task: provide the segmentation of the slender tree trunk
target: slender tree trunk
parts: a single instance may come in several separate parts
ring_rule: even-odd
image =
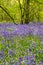
[[[30,0],[26,0],[25,3],[25,10],[26,14],[25,12],[26,19],[25,17],[25,23],[28,24],[29,22],[29,6]]]
[[[21,0],[18,0],[20,10],[21,16],[21,24],[23,24],[23,18],[22,11],[22,7],[20,1]]]

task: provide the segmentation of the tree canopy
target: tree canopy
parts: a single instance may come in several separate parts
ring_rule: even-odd
[[[43,22],[43,0],[0,0],[0,21],[5,22],[3,21],[16,23],[18,24],[19,23],[23,24],[24,23],[28,24],[30,21],[35,22],[33,21],[40,22],[40,21]]]

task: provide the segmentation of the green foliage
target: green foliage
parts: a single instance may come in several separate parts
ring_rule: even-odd
[[[8,1],[7,0],[4,0],[2,1],[2,0],[0,0],[0,5],[3,6],[3,8],[10,14],[10,16],[12,16],[13,19],[14,19],[15,22],[17,23],[23,22],[23,23],[28,23],[29,21],[38,21],[38,22],[43,21],[43,0],[29,0],[29,1],[28,0],[26,1],[26,0],[21,0],[19,1],[19,0],[15,0],[15,1],[14,0],[8,0]],[[6,22],[12,22],[12,19],[7,15],[7,13],[4,12],[0,7],[0,21],[5,22],[6,21]],[[28,1],[28,2],[27,1]]]
[[[11,41],[11,39],[8,40],[7,38],[5,42],[3,43],[5,44],[2,44],[2,40],[3,40],[1,37],[0,42],[0,50],[4,50],[4,55],[5,53],[6,59],[5,57],[6,61],[10,62],[8,61],[12,59],[12,57],[16,60],[15,61],[20,57],[26,56],[28,54],[28,50],[29,50],[33,53],[37,62],[40,61],[42,61],[43,63],[43,51],[42,53],[43,49],[41,45],[40,37],[38,38],[39,37],[29,36],[27,37],[23,37],[25,38],[20,39],[20,37],[18,37],[14,38],[14,41]],[[8,51],[11,50],[12,50],[13,54],[13,56],[9,56],[8,55]],[[34,45],[33,46],[33,44],[34,44]],[[30,50],[30,49],[31,49],[32,50]],[[16,52],[16,53],[15,54],[15,52]]]

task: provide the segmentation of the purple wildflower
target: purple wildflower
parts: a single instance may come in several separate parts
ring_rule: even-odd
[[[30,57],[28,56],[24,56],[24,60],[30,60]]]
[[[1,55],[4,56],[4,51],[3,52],[2,50]]]
[[[8,28],[10,28],[10,33],[22,36],[23,35],[25,36],[28,35],[26,36],[31,35],[43,35],[43,25],[38,23],[39,24],[35,23],[31,23],[27,25],[25,24],[21,25],[21,24],[16,25],[14,24],[8,24],[4,23],[3,25],[0,25],[0,30],[1,28],[0,33],[1,35],[1,33],[5,35],[3,36],[9,36]],[[39,30],[39,28],[40,28],[40,29]],[[5,29],[6,29],[6,30],[5,31]]]
[[[0,61],[4,56],[4,51],[3,51],[1,52],[0,53]]]
[[[31,60],[31,64],[34,65],[36,65],[36,61],[35,60]]]
[[[4,30],[4,32],[3,33],[5,38],[9,36],[9,34],[8,30]]]
[[[18,62],[16,62],[15,65],[18,65]]]
[[[9,55],[12,55],[12,51],[10,49],[9,51]]]
[[[22,60],[21,56],[18,60],[21,61],[22,61]]]

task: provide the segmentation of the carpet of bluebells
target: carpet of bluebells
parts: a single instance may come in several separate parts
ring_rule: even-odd
[[[24,24],[20,24],[16,25],[12,23],[2,23],[4,24],[0,23],[0,65],[43,65],[43,23],[34,23]]]

